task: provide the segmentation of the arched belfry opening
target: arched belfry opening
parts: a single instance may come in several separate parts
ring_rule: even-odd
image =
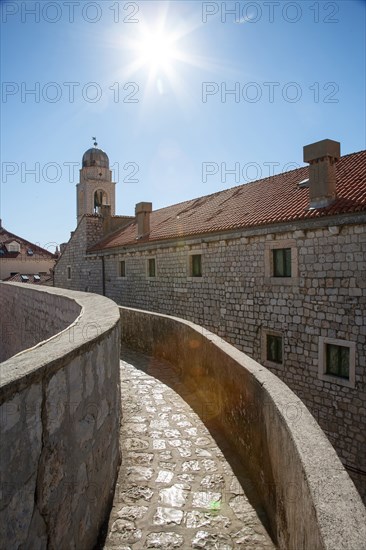
[[[110,215],[115,216],[115,182],[112,181],[112,173],[109,167],[109,159],[107,153],[99,148],[95,138],[93,138],[94,143],[94,147],[89,148],[84,154],[82,158],[82,166],[80,172],[80,181],[77,185],[77,221],[79,222],[85,214],[93,215],[101,213],[102,207],[106,205],[110,206]]]
[[[108,198],[108,197],[106,193],[103,189],[99,189],[95,191],[94,196],[94,213],[96,214],[100,214],[101,212],[101,207],[104,205],[109,205]]]

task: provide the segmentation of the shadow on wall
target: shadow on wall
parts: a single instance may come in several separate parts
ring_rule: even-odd
[[[303,549],[352,550],[365,548],[366,534],[366,511],[358,493],[330,443],[308,410],[296,395],[272,373],[232,346],[203,328],[181,319],[129,308],[121,307],[121,340],[123,345],[170,362],[175,367],[174,374],[180,378],[182,387],[194,396],[190,403],[208,426],[218,427],[231,447],[229,454],[242,462],[260,498],[260,503],[266,512],[275,541],[281,549]]]

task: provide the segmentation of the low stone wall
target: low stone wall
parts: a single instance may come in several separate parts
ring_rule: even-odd
[[[366,511],[358,493],[330,443],[309,411],[290,389],[273,374],[240,351],[203,328],[181,319],[139,310],[121,307],[121,328],[122,342],[129,347],[169,361],[180,368],[183,385],[195,394],[192,402],[197,404],[197,413],[202,415],[205,408],[210,410],[211,421],[218,424],[233,451],[250,475],[267,513],[274,538],[280,549],[295,550],[360,550],[366,548]]]
[[[21,304],[21,314],[34,321],[33,335],[23,334],[19,325],[22,341],[35,346],[17,354],[0,364],[0,413],[1,435],[0,466],[1,482],[0,521],[0,549],[36,548],[40,549],[93,548],[102,525],[109,511],[120,459],[119,444],[120,409],[119,352],[120,343],[119,310],[113,302],[100,296],[52,288],[44,288],[12,283],[0,283],[1,303],[7,303],[6,320],[16,319],[20,323],[18,305]],[[18,350],[20,336],[15,334],[13,351],[8,347],[7,353]]]
[[[0,309],[2,313],[0,321],[1,335],[0,362],[4,361],[21,351],[37,345],[41,341],[46,340],[66,328],[73,323],[81,311],[81,305],[64,295],[59,295],[43,293],[41,298],[34,286],[29,286],[29,292],[24,292],[24,285],[13,286],[11,292],[6,285],[0,285]]]

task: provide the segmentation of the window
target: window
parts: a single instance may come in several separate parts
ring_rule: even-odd
[[[273,277],[291,277],[291,248],[282,248],[284,249],[279,248],[279,249],[272,249],[273,259]]]
[[[287,285],[291,286],[299,284],[299,277],[298,254],[297,244],[295,239],[277,239],[279,240],[268,241],[265,243],[264,258],[264,283],[270,285]]]
[[[71,280],[71,266],[67,266],[67,279],[70,280]]]
[[[202,255],[200,254],[194,254],[190,256],[191,262],[191,277],[202,277]]]
[[[353,388],[355,387],[356,342],[331,338],[319,337],[319,350],[318,379]]]
[[[155,258],[149,258],[148,261],[148,277],[156,277],[156,262]]]
[[[272,367],[276,367],[280,366],[284,364],[284,334],[280,331],[272,329],[263,328],[261,335],[261,361],[264,366]]]
[[[121,277],[126,277],[126,264],[124,260],[120,260],[118,266],[118,276]]]
[[[326,374],[337,376],[342,378],[349,379],[349,365],[350,351],[349,347],[341,346],[327,343],[326,346]]]
[[[19,253],[20,251],[20,245],[17,241],[13,241],[9,243],[6,246],[8,250],[8,252],[15,252]]]
[[[274,363],[282,364],[282,337],[277,335],[267,334],[267,342],[266,359]]]

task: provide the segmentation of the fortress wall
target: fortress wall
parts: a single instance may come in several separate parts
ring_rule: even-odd
[[[170,362],[179,367],[185,396],[189,393],[191,402],[208,427],[219,427],[232,452],[243,464],[256,488],[269,519],[274,537],[280,549],[307,549],[345,550],[364,549],[366,538],[366,511],[355,487],[326,436],[301,400],[277,377],[267,369],[209,331],[188,321],[161,314],[121,307],[121,338],[124,345]]]
[[[120,344],[119,312],[116,305],[108,299],[95,295],[52,288],[44,288],[12,283],[2,283],[0,287],[2,298],[7,304],[7,318],[19,320],[23,317],[34,320],[34,328],[20,342],[16,339],[11,351],[18,350],[20,345],[23,350],[0,364],[0,410],[1,440],[0,463],[2,497],[0,511],[0,548],[92,548],[96,542],[101,526],[108,515],[120,460],[119,441],[120,415],[119,348]],[[38,328],[38,340],[49,338],[35,346]],[[28,345],[35,345],[32,349],[23,349]]]

